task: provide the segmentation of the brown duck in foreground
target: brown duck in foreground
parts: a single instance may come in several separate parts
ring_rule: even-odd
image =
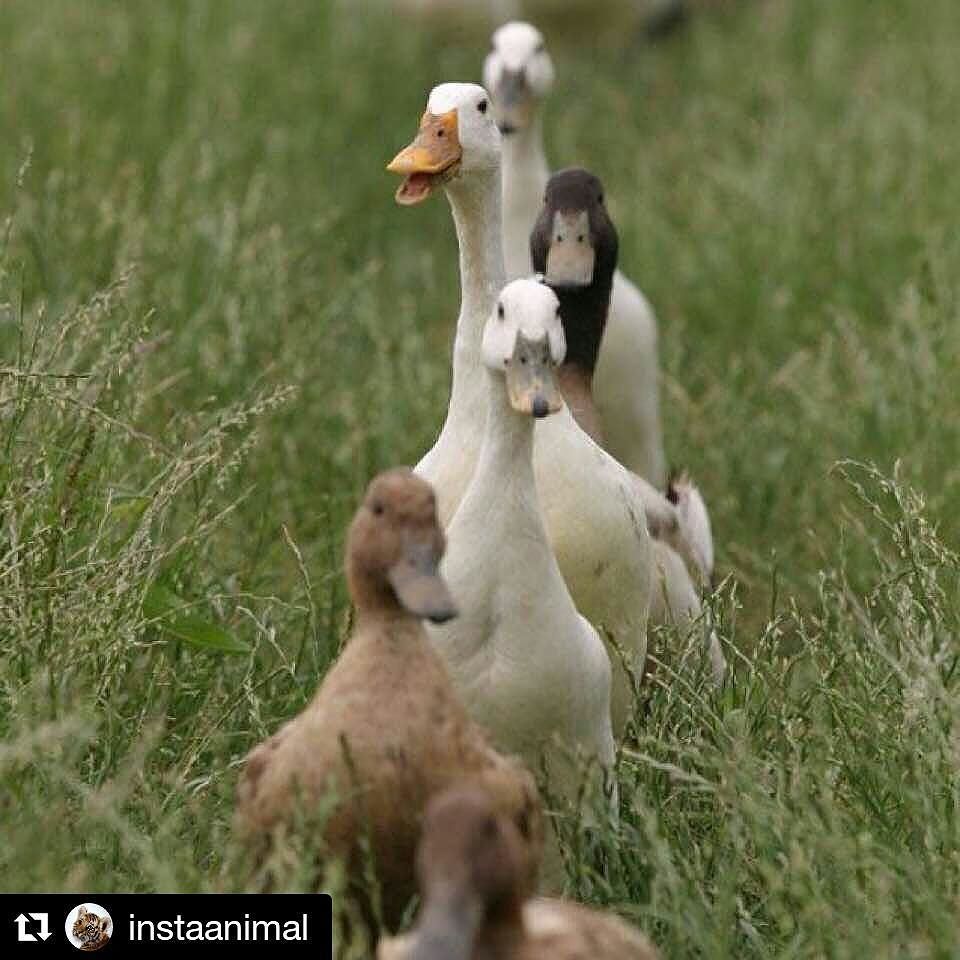
[[[384,923],[394,927],[416,887],[414,865],[422,815],[432,795],[468,779],[532,848],[530,864],[538,864],[542,834],[539,801],[533,777],[516,761],[496,753],[457,699],[443,663],[428,641],[420,618],[441,622],[456,616],[455,604],[437,570],[446,544],[437,520],[433,488],[406,469],[394,469],[374,478],[350,528],[346,552],[347,579],[356,611],[356,629],[308,707],[250,753],[238,787],[237,827],[261,858],[287,835],[302,818],[324,814],[321,856],[343,857],[362,908],[369,913],[370,902],[362,888],[362,844],[368,839],[379,880]]]
[[[484,793],[471,788],[455,788],[434,799],[428,809],[416,862],[423,902],[415,928],[404,936],[380,941],[377,960],[657,960],[658,953],[644,935],[617,917],[568,901],[530,898],[528,849],[511,821],[497,814]]]

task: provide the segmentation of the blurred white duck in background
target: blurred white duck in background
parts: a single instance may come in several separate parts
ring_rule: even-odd
[[[553,85],[555,71],[542,34],[530,24],[514,21],[495,30],[483,70],[484,83],[493,98],[496,119],[503,136],[503,160],[504,246],[507,277],[529,276],[532,269],[528,239],[541,207],[550,170],[544,153],[541,108]],[[652,308],[639,289],[618,270],[614,279],[608,322],[598,361],[594,389],[596,410],[603,429],[606,448],[619,462],[663,490],[667,475],[659,412],[657,324]]]

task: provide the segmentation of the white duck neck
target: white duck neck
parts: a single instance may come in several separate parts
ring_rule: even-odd
[[[545,187],[550,175],[543,144],[542,119],[536,114],[529,127],[502,137],[503,175],[505,193],[511,190],[515,183],[520,180],[528,182],[534,181]],[[543,198],[539,195],[532,198],[539,210]]]
[[[465,500],[475,491],[487,501],[484,506],[485,512],[490,510],[489,496],[494,492],[496,506],[523,513],[524,525],[535,524],[535,531],[527,530],[527,537],[533,531],[546,540],[537,493],[533,461],[533,451],[535,422],[532,416],[520,414],[511,407],[502,374],[485,369],[488,396],[486,426],[476,469]]]
[[[531,274],[529,235],[540,211],[549,174],[549,169],[543,148],[542,121],[537,115],[529,127],[503,137],[503,192],[505,235],[505,254],[507,273],[511,279]]]
[[[444,430],[460,428],[471,429],[483,423],[486,409],[481,353],[483,327],[505,282],[501,228],[501,176],[498,168],[449,185],[447,191],[455,224],[460,254],[460,277],[462,296],[454,344],[451,398]]]

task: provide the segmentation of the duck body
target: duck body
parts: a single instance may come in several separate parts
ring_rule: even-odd
[[[635,698],[635,679],[642,675],[645,658],[648,612],[653,601],[653,546],[646,526],[644,503],[632,476],[582,431],[567,408],[536,425],[533,440],[533,472],[548,549],[577,608],[602,633],[613,668],[611,703],[614,732],[622,735]],[[448,505],[457,497],[449,492],[466,487],[479,465],[480,445],[464,442],[472,433],[465,432],[442,438],[415,470],[441,490]],[[478,499],[465,511],[455,514],[447,528],[453,548],[459,543],[496,542],[485,535],[498,536],[505,552],[519,532],[509,530],[513,519],[485,513]],[[450,666],[459,683],[481,664],[464,651],[461,662]],[[520,540],[521,549],[516,559],[518,572],[524,571],[529,540]],[[464,593],[464,622],[470,619],[477,597]],[[529,682],[539,686],[540,681],[534,673]],[[461,687],[463,697],[470,703],[470,694]],[[476,421],[474,430],[483,430],[486,426]]]
[[[656,960],[657,954],[647,937],[619,918],[587,907],[572,901],[538,897],[524,904],[522,915],[523,935],[492,937],[489,946],[481,941],[474,960],[492,960],[496,957],[512,960],[598,960],[605,958],[624,960]]]
[[[533,442],[533,468],[547,539],[577,610],[607,639],[613,666],[613,727],[620,736],[633,703],[634,684],[631,674],[640,677],[646,654],[646,627],[652,587],[652,555],[643,507],[630,473],[591,440],[565,410],[536,424]],[[488,400],[481,350],[483,330],[505,281],[501,225],[500,138],[491,119],[487,135],[492,142],[486,163],[464,150],[459,171],[444,183],[458,234],[462,299],[454,343],[452,389],[446,420],[435,444],[414,469],[436,487],[441,521],[448,527],[477,469],[486,428]],[[431,92],[427,114],[448,110],[453,102],[462,121],[476,123],[474,105],[487,95],[483,88],[465,84],[445,84]]]
[[[519,766],[494,753],[458,702],[441,658],[432,649],[418,626],[395,626],[351,641],[310,705],[249,755],[241,795],[246,826],[266,836],[284,830],[297,814],[297,806],[307,801],[320,811],[333,804],[322,828],[328,855],[343,857],[351,874],[363,872],[361,840],[368,835],[381,892],[385,923],[395,926],[414,891],[413,859],[422,811],[431,796],[466,777],[474,777],[495,791],[519,813],[528,805],[532,816],[536,799],[536,788]],[[357,718],[378,718],[376,723],[357,723]]]
[[[578,426],[567,406],[559,414],[537,425],[534,444],[534,464],[544,521],[564,579],[580,611],[594,624],[605,642],[613,669],[611,709],[615,734],[621,737],[636,700],[636,681],[643,675],[639,666],[646,658],[647,626],[653,588],[653,548],[645,519],[644,507],[629,473]]]
[[[481,933],[468,956],[470,960],[657,960],[659,955],[646,936],[619,918],[589,908],[573,901],[550,898],[536,898],[523,904],[518,922],[506,930],[497,929]],[[419,960],[417,935],[407,935],[382,942],[376,960]]]
[[[659,394],[658,330],[653,309],[638,287],[618,270],[614,276],[608,325],[598,358],[594,399],[605,438],[606,449],[622,464],[660,489],[665,485],[667,470],[660,423]]]
[[[265,850],[289,834],[298,818],[316,816],[323,841],[322,855],[342,858],[352,879],[364,875],[363,846],[368,841],[379,883],[384,920],[392,928],[415,890],[414,859],[423,811],[433,795],[465,779],[478,784],[534,844],[541,835],[537,791],[532,777],[518,761],[495,752],[457,698],[444,663],[432,647],[419,620],[397,604],[358,605],[358,627],[307,708],[249,754],[238,788],[238,828],[248,843],[257,843]],[[408,478],[426,489],[417,478]]]
[[[430,632],[449,669],[459,695],[473,717],[501,748],[520,754],[532,766],[550,748],[552,737],[580,746],[609,766],[613,760],[614,748],[610,716],[611,663],[597,632],[574,606],[546,536],[535,500],[503,483],[498,487],[488,483],[497,475],[478,469],[475,496],[469,492],[449,529],[452,543],[464,545],[450,554],[444,570],[468,613],[455,625],[432,628]]]

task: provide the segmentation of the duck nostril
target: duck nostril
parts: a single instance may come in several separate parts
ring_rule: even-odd
[[[563,239],[563,235],[557,235],[556,239],[558,243],[562,243],[564,238]]]
[[[444,131],[441,127],[441,129],[438,129],[436,134],[438,138],[440,138],[444,136]]]
[[[577,242],[579,243],[583,243],[584,241],[584,237],[582,234],[577,236]]]

